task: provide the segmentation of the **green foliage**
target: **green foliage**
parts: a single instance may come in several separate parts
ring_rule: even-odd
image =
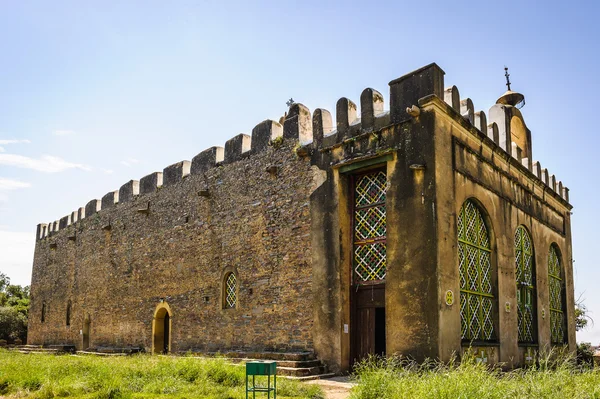
[[[27,334],[27,320],[30,301],[30,290],[29,286],[23,287],[19,285],[11,285],[9,277],[4,274],[0,273],[0,340],[6,340],[11,343],[18,339],[25,343]]]
[[[589,321],[591,321],[593,325],[593,321],[591,318],[588,313],[589,313],[587,308],[580,297],[575,304],[575,323],[576,331],[579,331],[587,327]]]
[[[593,367],[593,357],[594,351],[592,350],[591,343],[587,342],[577,343],[577,363],[584,367]]]
[[[499,368],[490,367],[477,362],[473,356],[464,356],[461,362],[452,362],[448,364],[433,362],[417,365],[416,363],[396,358],[381,359],[375,358],[368,359],[357,366],[355,378],[359,384],[352,390],[351,399],[454,398],[496,399],[513,398],[600,398],[600,370],[578,368],[575,364],[572,356],[552,351],[540,357],[538,365],[525,369],[504,372]]]
[[[0,307],[0,339],[3,339],[9,342],[14,342],[17,338],[24,342],[26,340],[27,332],[27,318],[14,307],[3,306],[5,307]]]
[[[39,354],[26,355],[0,349],[0,395],[11,397],[34,398],[53,398],[57,397],[98,399],[161,398],[174,398],[241,399],[245,398],[245,372],[243,366],[229,364],[223,359],[208,359],[193,357],[177,358],[142,354],[128,357],[62,356]],[[308,385],[279,377],[278,382],[278,399],[324,399],[323,393],[320,388],[314,385]]]

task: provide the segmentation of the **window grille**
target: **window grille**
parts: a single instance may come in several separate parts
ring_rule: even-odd
[[[225,283],[225,308],[235,308],[237,303],[237,281],[236,277],[234,273],[230,273],[226,276]]]
[[[354,265],[353,280],[355,284],[384,280],[386,275],[386,209],[385,205],[386,197],[387,179],[385,171],[377,171],[355,177],[354,192]]]
[[[458,217],[458,246],[459,262],[460,296],[461,338],[465,341],[491,341],[496,339],[494,324],[494,308],[493,281],[491,261],[491,251],[489,233],[481,212],[477,205],[472,200],[467,200],[463,205]]]
[[[562,344],[566,342],[565,335],[564,294],[564,282],[561,262],[558,247],[553,243],[550,248],[549,255],[548,272],[549,276],[548,280],[550,299],[550,316],[551,342],[554,344]]]
[[[522,343],[536,343],[536,326],[535,319],[536,299],[533,248],[532,242],[530,236],[524,227],[520,226],[516,229],[515,238],[515,251],[516,273],[517,297],[518,329],[518,341]]]

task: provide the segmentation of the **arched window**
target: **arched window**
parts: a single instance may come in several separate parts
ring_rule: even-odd
[[[226,274],[224,281],[224,302],[223,307],[226,309],[235,308],[237,304],[237,280],[236,276],[232,271]]]
[[[460,295],[461,335],[462,341],[492,341],[496,339],[494,317],[494,308],[495,298],[493,292],[493,286],[495,279],[492,274],[491,253],[491,246],[489,232],[480,209],[473,200],[468,200],[463,204],[458,217],[458,245],[459,261]]]
[[[550,247],[548,265],[548,280],[550,304],[549,302],[550,314],[551,342],[554,344],[562,344],[566,342],[565,327],[565,318],[564,311],[565,307],[564,278],[560,253],[557,245],[553,243]]]
[[[69,301],[67,306],[66,313],[66,325],[69,326],[70,326],[71,320],[71,301]]]
[[[43,323],[45,322],[46,314],[46,304],[44,301],[42,304],[41,318],[41,322]]]
[[[530,235],[523,226],[519,226],[516,231],[515,236],[515,249],[517,300],[518,328],[518,339],[519,343],[536,343],[536,332],[535,313],[536,305],[535,282],[535,272],[532,241]]]

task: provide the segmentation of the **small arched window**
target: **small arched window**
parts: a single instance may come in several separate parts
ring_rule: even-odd
[[[494,307],[495,301],[493,286],[496,280],[493,275],[491,259],[492,252],[489,232],[483,217],[483,213],[473,200],[468,200],[463,204],[458,217],[458,238],[460,297],[461,335],[462,341],[491,341],[496,340]]]
[[[70,326],[71,322],[71,309],[72,305],[70,300],[67,305],[66,314],[66,325],[69,326]]]
[[[43,323],[45,322],[46,314],[46,304],[44,301],[42,304],[41,318],[41,322]]]
[[[518,339],[519,343],[536,343],[536,317],[535,271],[532,240],[528,232],[523,226],[519,226],[516,231],[515,236],[515,251],[517,298],[518,332]]]
[[[237,279],[235,273],[230,272],[226,274],[224,281],[224,301],[223,308],[228,309],[235,308],[237,304]]]
[[[565,288],[560,251],[557,245],[553,243],[550,247],[548,265],[548,280],[550,304],[549,302],[550,314],[551,344],[563,344],[566,342],[565,325]]]

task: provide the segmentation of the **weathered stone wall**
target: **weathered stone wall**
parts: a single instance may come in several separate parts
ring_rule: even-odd
[[[309,160],[297,156],[294,151],[295,140],[280,140],[263,151],[210,169],[203,174],[193,174],[148,194],[143,194],[87,217],[37,243],[32,284],[32,303],[28,342],[33,344],[72,343],[81,348],[81,331],[86,313],[91,317],[90,343],[92,347],[107,345],[115,346],[138,345],[151,349],[153,313],[162,297],[172,309],[172,351],[193,349],[210,350],[235,348],[268,349],[312,349],[312,284],[309,198],[312,180]],[[222,282],[226,268],[234,270],[238,277],[238,306],[234,309],[222,309]],[[72,320],[70,328],[66,326],[66,310],[69,299],[72,303]],[[42,302],[47,306],[45,324],[40,322]]]
[[[387,274],[385,280],[385,325],[387,353],[447,360],[465,348],[461,338],[456,218],[465,199],[474,198],[484,207],[492,238],[498,341],[485,349],[490,361],[521,365],[526,348],[517,344],[517,327],[514,234],[518,225],[526,226],[534,241],[536,262],[539,348],[549,345],[547,256],[550,243],[557,243],[561,251],[566,280],[569,349],[575,349],[569,191],[532,158],[531,136],[517,108],[496,104],[490,111],[490,124],[484,112],[475,112],[471,99],[461,99],[456,86],[444,89],[444,72],[434,63],[390,82],[390,110],[385,112],[383,96],[369,87],[360,95],[360,108],[346,97],[337,101],[335,126],[330,112],[318,108],[313,115],[302,104],[291,105],[283,126],[270,120],[257,125],[250,136],[239,135],[228,141],[224,149],[212,148],[187,161],[129,183],[56,222],[38,226],[33,275],[29,343],[73,343],[81,347],[80,331],[88,314],[91,321],[90,346],[152,346],[152,321],[155,310],[164,301],[171,311],[171,350],[311,350],[334,371],[348,370],[353,362],[353,338],[358,327],[353,315],[352,273],[354,260],[352,176],[376,168],[386,171]],[[238,276],[238,308],[223,309],[223,278],[229,270]],[[72,326],[65,326],[67,302],[72,301]],[[446,304],[446,291],[454,292],[454,304]],[[46,322],[40,322],[43,303],[47,306]],[[517,136],[528,140],[511,142]]]

